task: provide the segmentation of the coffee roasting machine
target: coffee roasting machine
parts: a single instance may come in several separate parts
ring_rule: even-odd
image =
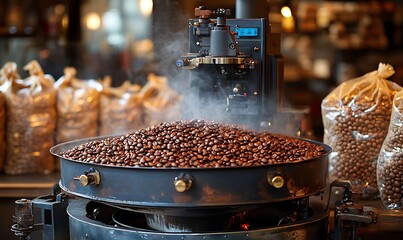
[[[230,10],[220,9],[213,11],[200,7],[195,9],[195,15],[199,18],[189,20],[189,52],[178,59],[177,65],[186,69],[190,69],[190,93],[186,102],[190,104],[189,111],[184,111],[192,118],[201,118],[237,123],[253,128],[268,126],[270,121],[281,106],[283,71],[283,59],[281,54],[279,34],[270,33],[270,28],[266,18],[245,18],[227,19]],[[209,16],[214,14],[217,18],[213,21]]]
[[[74,161],[61,157],[59,153],[91,140],[98,140],[102,138],[86,139],[60,144],[51,149],[52,154],[60,157],[61,177],[59,184],[55,186],[51,195],[37,198],[33,200],[23,199],[16,201],[13,231],[20,239],[28,239],[33,231],[40,230],[44,239],[108,239],[219,240],[245,239],[250,240],[301,240],[332,239],[336,240],[359,239],[362,229],[382,233],[387,232],[390,239],[399,235],[399,225],[403,221],[394,213],[363,206],[359,204],[360,193],[356,191],[348,181],[328,182],[328,155],[332,149],[323,144],[325,155],[301,162],[254,167],[205,169],[201,168],[132,168],[100,165]],[[227,10],[211,11],[199,6],[195,11],[197,18],[189,21],[190,52],[178,59],[177,66],[191,70],[193,99],[199,106],[191,117],[207,117],[217,111],[224,112],[223,121],[230,119],[237,123],[265,128],[273,115],[277,113],[281,107],[282,58],[280,52],[279,38],[270,32],[267,19],[246,18],[226,19]],[[34,211],[39,211],[40,223],[34,220]],[[338,193],[335,199],[330,193]]]

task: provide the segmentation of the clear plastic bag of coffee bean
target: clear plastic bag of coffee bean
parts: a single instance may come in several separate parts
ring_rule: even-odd
[[[103,81],[103,89],[101,94],[100,109],[100,126],[99,135],[114,135],[123,134],[136,131],[142,127],[143,110],[139,93],[141,86],[136,84],[132,84],[127,81],[118,87],[112,87],[110,82],[112,82],[110,77],[105,77]]]
[[[56,93],[54,87],[54,80],[52,76],[44,74],[37,61],[32,61],[23,68],[31,73],[27,79],[18,79],[16,72],[12,77],[7,80],[7,85],[3,88],[6,102],[6,143],[6,156],[4,164],[4,172],[11,175],[33,173],[41,173],[46,174],[51,173],[54,169],[54,159],[49,150],[54,144],[54,135],[56,119]]]
[[[4,159],[5,155],[5,100],[2,92],[0,92],[0,172],[2,172],[3,168]],[[0,83],[1,85],[1,81]]]
[[[56,142],[60,143],[83,138],[94,137],[98,135],[98,122],[100,94],[102,90],[101,84],[94,80],[81,80],[76,77],[77,73],[76,69],[72,67],[66,67],[64,70],[64,75],[55,82],[55,86],[57,93],[57,117]]]
[[[323,100],[321,106],[324,129],[324,143],[332,147],[332,152],[329,156],[329,173],[331,181],[336,179],[349,180],[353,183],[356,189],[362,189],[364,198],[372,198],[378,194],[378,190],[376,176],[377,159],[384,140],[387,134],[392,106],[393,97],[401,88],[399,85],[386,79],[394,73],[393,67],[391,65],[380,63],[377,71],[370,72],[360,77],[343,82],[328,95]]]
[[[4,171],[3,170],[5,155],[6,148],[5,135],[6,128],[5,124],[6,114],[6,105],[4,93],[10,86],[11,82],[15,79],[16,79],[20,78],[17,72],[17,64],[13,62],[7,62],[0,71],[0,172]]]
[[[143,102],[144,110],[144,126],[147,127],[154,126],[160,123],[165,122],[172,122],[181,118],[180,103],[181,99],[181,95],[173,89],[168,85],[168,79],[162,76],[158,76],[154,74],[149,74],[147,78],[148,82],[142,89],[140,93],[141,98]]]
[[[380,196],[384,206],[389,209],[396,209],[403,210],[403,130],[403,90],[397,93],[394,98],[390,123],[388,133],[383,144],[379,155],[377,169],[377,177]]]
[[[75,68],[71,67],[66,67],[64,70],[64,75],[55,82],[55,86],[57,93],[57,114],[56,137],[56,143],[60,143],[83,138],[93,137],[98,135],[98,129],[99,99],[102,88],[101,84],[94,80],[81,80],[77,78],[77,72]],[[56,169],[60,171],[59,161],[56,161]]]

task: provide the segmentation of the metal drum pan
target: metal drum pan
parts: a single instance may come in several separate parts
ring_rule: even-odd
[[[106,137],[84,139],[60,144],[51,148],[51,153],[60,158],[61,174],[60,186],[64,191],[77,196],[89,199],[127,206],[180,208],[189,207],[229,207],[233,206],[268,203],[301,198],[317,194],[324,190],[327,182],[328,164],[328,155],[331,151],[330,146],[317,142],[313,142],[324,147],[325,153],[319,157],[298,162],[251,167],[203,168],[157,168],[112,166],[87,163],[68,159],[61,157],[60,153],[87,142],[95,140],[100,140]],[[89,184],[85,186],[78,180],[80,176],[95,172],[99,175],[98,184]],[[185,190],[179,191],[177,184],[179,178],[188,184],[191,179],[191,184],[187,186]]]

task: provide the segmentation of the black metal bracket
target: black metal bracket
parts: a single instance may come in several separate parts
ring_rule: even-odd
[[[15,208],[14,223],[11,228],[11,230],[15,235],[21,239],[29,239],[32,232],[35,231],[42,230],[42,238],[45,240],[65,240],[69,239],[69,226],[68,215],[66,210],[68,205],[68,197],[65,193],[61,192],[61,187],[57,184],[55,184],[52,189],[52,194],[36,198],[32,200],[24,199],[17,200],[15,203]],[[33,210],[40,210],[41,223],[34,223],[34,215]]]
[[[332,182],[330,188],[331,193],[333,187],[339,187],[344,188],[343,198],[335,203],[335,212],[334,216],[335,220],[334,235],[334,240],[358,240],[358,228],[370,224],[375,224],[377,221],[377,214],[370,210],[364,210],[363,206],[357,203],[361,196],[362,192],[357,192],[354,190],[350,181],[338,180]]]

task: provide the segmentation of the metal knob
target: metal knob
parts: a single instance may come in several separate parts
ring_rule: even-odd
[[[284,184],[284,179],[280,176],[276,176],[270,181],[272,181],[272,185],[276,188],[282,188]]]
[[[190,189],[192,185],[193,180],[192,179],[191,175],[182,173],[181,174],[176,177],[175,176],[174,184],[175,190],[178,192],[184,192]]]
[[[178,180],[174,182],[176,191],[178,192],[182,192],[186,191],[187,187],[188,189],[187,185],[188,185],[185,181],[181,180]]]
[[[99,185],[100,181],[100,176],[99,172],[95,169],[91,168],[90,170],[77,177],[74,177],[74,180],[78,180],[82,186],[95,185]]]
[[[87,186],[89,183],[93,181],[93,177],[90,176],[89,178],[88,176],[83,174],[84,175],[80,175],[80,176],[73,179],[78,180],[79,180],[79,181],[82,186]]]
[[[268,183],[273,186],[273,187],[278,188],[278,189],[283,187],[285,182],[283,178],[284,177],[282,177],[278,175],[277,175],[273,177],[268,176]]]

